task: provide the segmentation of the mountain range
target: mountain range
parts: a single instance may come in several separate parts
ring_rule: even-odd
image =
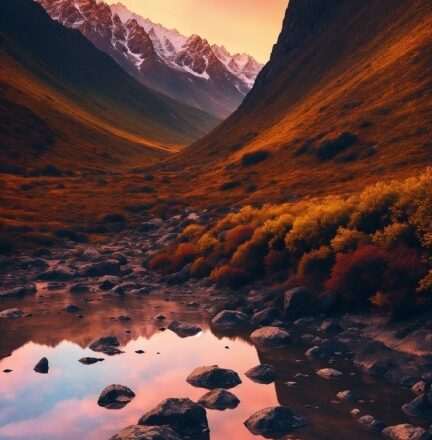
[[[189,176],[183,193],[202,203],[222,197],[226,200],[248,203],[271,201],[287,201],[324,194],[352,192],[378,180],[401,178],[414,174],[432,164],[432,80],[432,20],[429,0],[396,1],[390,0],[347,1],[335,0],[290,0],[280,35],[268,63],[259,74],[254,86],[238,110],[214,130],[165,164],[163,169]]]
[[[226,117],[238,107],[253,85],[257,75],[262,67],[252,56],[245,54],[231,55],[224,46],[212,45],[199,35],[184,36],[175,29],[171,30],[133,13],[120,3],[111,6],[103,1],[91,0],[36,0],[44,7],[51,17],[67,27],[78,30],[84,35],[99,49],[110,55],[121,67],[142,84],[167,95],[181,102],[211,113],[221,118]]]
[[[195,108],[187,106],[147,88],[132,78],[107,55],[94,47],[81,33],[67,28],[52,20],[41,6],[29,0],[0,0],[1,11],[0,22],[0,125],[2,168],[13,166],[24,168],[42,167],[48,163],[67,167],[76,170],[82,167],[101,168],[107,167],[118,168],[128,163],[149,165],[195,140],[207,132],[220,121],[216,118]]]

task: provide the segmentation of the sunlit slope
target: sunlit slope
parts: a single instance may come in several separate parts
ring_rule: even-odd
[[[94,48],[79,32],[67,29],[50,19],[41,7],[30,0],[0,0],[0,79],[1,151],[3,163],[18,163],[22,166],[39,166],[49,163],[93,167],[151,163],[200,137],[219,122],[204,112],[182,105],[171,99],[147,89],[128,76],[111,58]]]
[[[253,201],[282,201],[303,196],[337,192],[341,193],[355,191],[367,184],[379,180],[412,174],[432,163],[431,122],[432,56],[431,13],[429,0],[396,1],[390,0],[371,0],[356,2],[333,0],[290,0],[282,31],[270,61],[260,74],[255,86],[238,111],[207,136],[169,161],[166,169],[173,171],[186,169],[191,184],[185,188],[188,194],[214,200]],[[265,152],[242,164],[244,154],[261,150]]]

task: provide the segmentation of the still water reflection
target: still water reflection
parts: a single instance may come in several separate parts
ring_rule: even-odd
[[[359,407],[363,414],[372,414],[388,423],[406,422],[399,406],[411,397],[410,393],[388,384],[358,375],[350,364],[341,361],[334,366],[344,371],[344,378],[334,382],[324,380],[315,374],[316,369],[327,366],[326,362],[312,362],[305,359],[304,352],[307,347],[294,345],[288,349],[258,352],[247,337],[225,337],[213,334],[200,313],[182,312],[178,305],[149,302],[147,313],[141,304],[135,315],[134,304],[129,304],[129,313],[134,319],[128,324],[110,320],[109,315],[118,316],[125,304],[118,304],[118,309],[108,311],[103,307],[88,303],[85,320],[57,313],[37,319],[37,312],[32,321],[18,321],[8,328],[1,329],[0,342],[20,341],[8,348],[13,354],[0,360],[0,371],[9,368],[13,370],[10,374],[0,373],[0,439],[65,440],[104,440],[131,424],[135,424],[141,416],[167,397],[187,397],[197,401],[207,390],[191,387],[185,380],[189,373],[198,366],[215,364],[238,371],[243,383],[231,390],[242,401],[236,409],[222,412],[207,410],[212,440],[246,440],[257,439],[242,424],[254,412],[265,407],[282,404],[307,417],[311,423],[306,429],[297,432],[291,437],[306,440],[379,439],[380,435],[362,430],[350,416],[350,409]],[[108,334],[117,335],[122,342],[124,354],[107,358],[104,362],[86,366],[79,363],[78,358],[96,355],[86,347],[93,340]],[[152,316],[163,307],[164,314],[199,324],[204,328],[203,332],[193,337],[182,339],[170,331],[159,331]],[[107,410],[96,405],[100,392],[109,384],[127,385],[138,396],[122,410]],[[255,384],[244,375],[245,371],[262,362],[274,364],[278,374],[276,383],[268,385]],[[346,388],[356,391],[364,398],[362,403],[340,403],[335,400],[336,393]],[[50,361],[50,372],[46,375],[36,374],[32,369],[40,358],[46,356]],[[299,382],[299,388],[289,388],[284,382],[294,380]],[[298,372],[310,376],[293,379]],[[142,349],[145,354],[135,354]]]

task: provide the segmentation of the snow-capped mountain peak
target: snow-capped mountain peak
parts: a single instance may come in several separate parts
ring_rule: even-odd
[[[52,18],[71,28],[78,29],[98,48],[107,53],[119,64],[133,76],[145,85],[158,90],[178,100],[222,116],[226,115],[235,109],[254,84],[255,79],[262,67],[254,58],[246,54],[231,54],[224,46],[212,45],[204,38],[196,34],[185,36],[175,29],[169,29],[129,10],[121,2],[110,6],[102,0],[35,0],[43,6]]]

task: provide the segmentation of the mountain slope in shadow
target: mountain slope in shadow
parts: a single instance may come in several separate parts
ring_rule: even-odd
[[[67,29],[52,20],[40,5],[30,0],[1,0],[0,31],[0,134],[2,141],[1,153],[3,166],[35,167],[50,163],[63,166],[111,167],[132,164],[150,164],[192,142],[213,128],[219,121],[206,113],[184,105],[146,88],[127,75],[110,57],[99,51],[77,31]]]
[[[168,162],[164,168],[174,173],[185,170],[190,184],[183,189],[190,197],[206,202],[220,199],[243,202],[284,201],[306,196],[332,193],[347,193],[379,180],[409,175],[432,163],[431,125],[432,49],[430,2],[423,0],[395,2],[391,0],[370,0],[359,2],[307,0],[290,0],[282,30],[269,62],[259,75],[254,87],[238,110],[215,130]]]

